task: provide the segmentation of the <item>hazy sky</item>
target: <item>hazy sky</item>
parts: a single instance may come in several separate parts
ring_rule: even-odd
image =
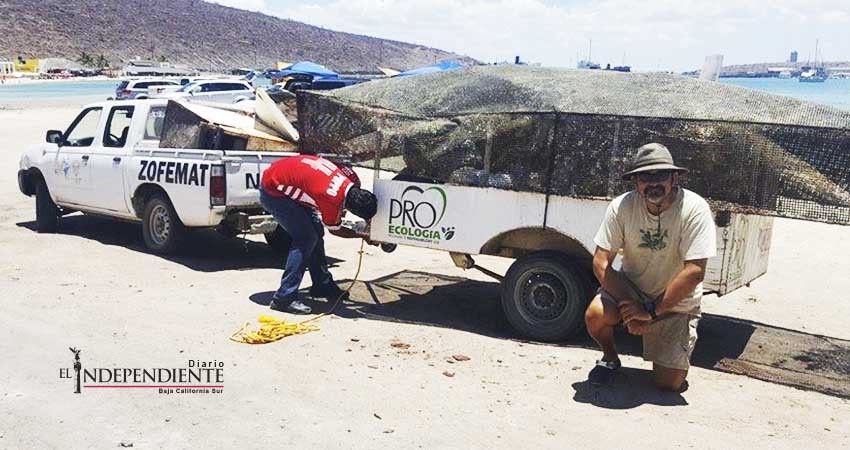
[[[514,55],[548,66],[575,66],[577,58],[586,59],[592,38],[592,59],[602,64],[628,64],[639,70],[665,69],[678,71],[701,68],[706,55],[717,53],[725,55],[724,64],[785,61],[791,50],[797,49],[802,60],[814,55],[815,40],[820,39],[820,59],[850,61],[850,0],[575,0],[216,0],[220,4],[254,10],[335,30],[416,43],[464,54],[486,62],[512,60]]]

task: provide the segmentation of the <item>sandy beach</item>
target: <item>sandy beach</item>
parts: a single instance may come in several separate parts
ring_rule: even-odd
[[[42,140],[47,129],[64,129],[87,98],[65,103],[18,104],[0,111],[0,293],[0,448],[206,448],[213,449],[287,447],[342,449],[378,448],[481,449],[569,448],[844,449],[850,441],[850,400],[841,394],[848,380],[850,293],[850,228],[782,219],[776,219],[767,275],[725,297],[707,296],[702,303],[705,316],[687,392],[663,394],[650,387],[650,364],[639,358],[640,342],[630,338],[623,346],[625,371],[611,387],[595,388],[584,380],[599,354],[585,335],[557,346],[518,341],[500,313],[498,285],[482,274],[453,267],[446,253],[403,247],[390,255],[368,246],[360,275],[350,303],[317,323],[319,331],[256,347],[229,341],[232,332],[270,310],[265,305],[279,282],[281,258],[256,237],[227,240],[210,231],[194,233],[184,255],[160,257],[144,251],[139,225],[77,214],[63,219],[58,234],[45,235],[34,232],[34,200],[19,193],[16,177],[21,150]],[[69,347],[79,348],[84,367],[186,367],[189,360],[222,363],[224,376],[222,393],[160,393],[154,389],[89,389],[76,396],[72,381],[59,376],[74,363]],[[337,280],[351,280],[357,271],[359,242],[327,237],[327,251]],[[511,260],[481,257],[478,263],[503,274]],[[832,365],[809,364],[825,354]]]

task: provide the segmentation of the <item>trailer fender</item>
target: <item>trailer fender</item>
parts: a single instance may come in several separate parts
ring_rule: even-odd
[[[511,230],[500,234],[487,241],[480,249],[480,254],[517,258],[539,251],[552,251],[563,255],[567,258],[574,261],[591,262],[593,252],[584,246],[579,240],[551,228],[530,227]]]

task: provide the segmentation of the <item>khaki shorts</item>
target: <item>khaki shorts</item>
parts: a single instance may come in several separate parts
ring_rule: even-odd
[[[642,336],[643,340],[643,359],[671,369],[687,370],[691,366],[689,361],[697,340],[697,327],[700,316],[683,313],[669,313],[659,317],[651,324],[648,332]],[[600,289],[600,294],[602,301],[617,308],[617,302],[605,292]]]

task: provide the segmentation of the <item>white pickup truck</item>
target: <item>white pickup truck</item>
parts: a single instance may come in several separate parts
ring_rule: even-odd
[[[26,195],[36,197],[36,219],[38,232],[54,232],[61,216],[76,211],[141,222],[145,245],[155,253],[173,253],[187,229],[211,227],[232,236],[242,233],[264,233],[270,245],[281,251],[288,250],[289,238],[260,207],[258,189],[261,172],[277,159],[291,155],[283,152],[241,151],[159,148],[159,140],[168,100],[128,100],[97,103],[85,106],[65,131],[52,130],[47,132],[45,142],[27,149],[21,157],[18,175],[19,189]]]

